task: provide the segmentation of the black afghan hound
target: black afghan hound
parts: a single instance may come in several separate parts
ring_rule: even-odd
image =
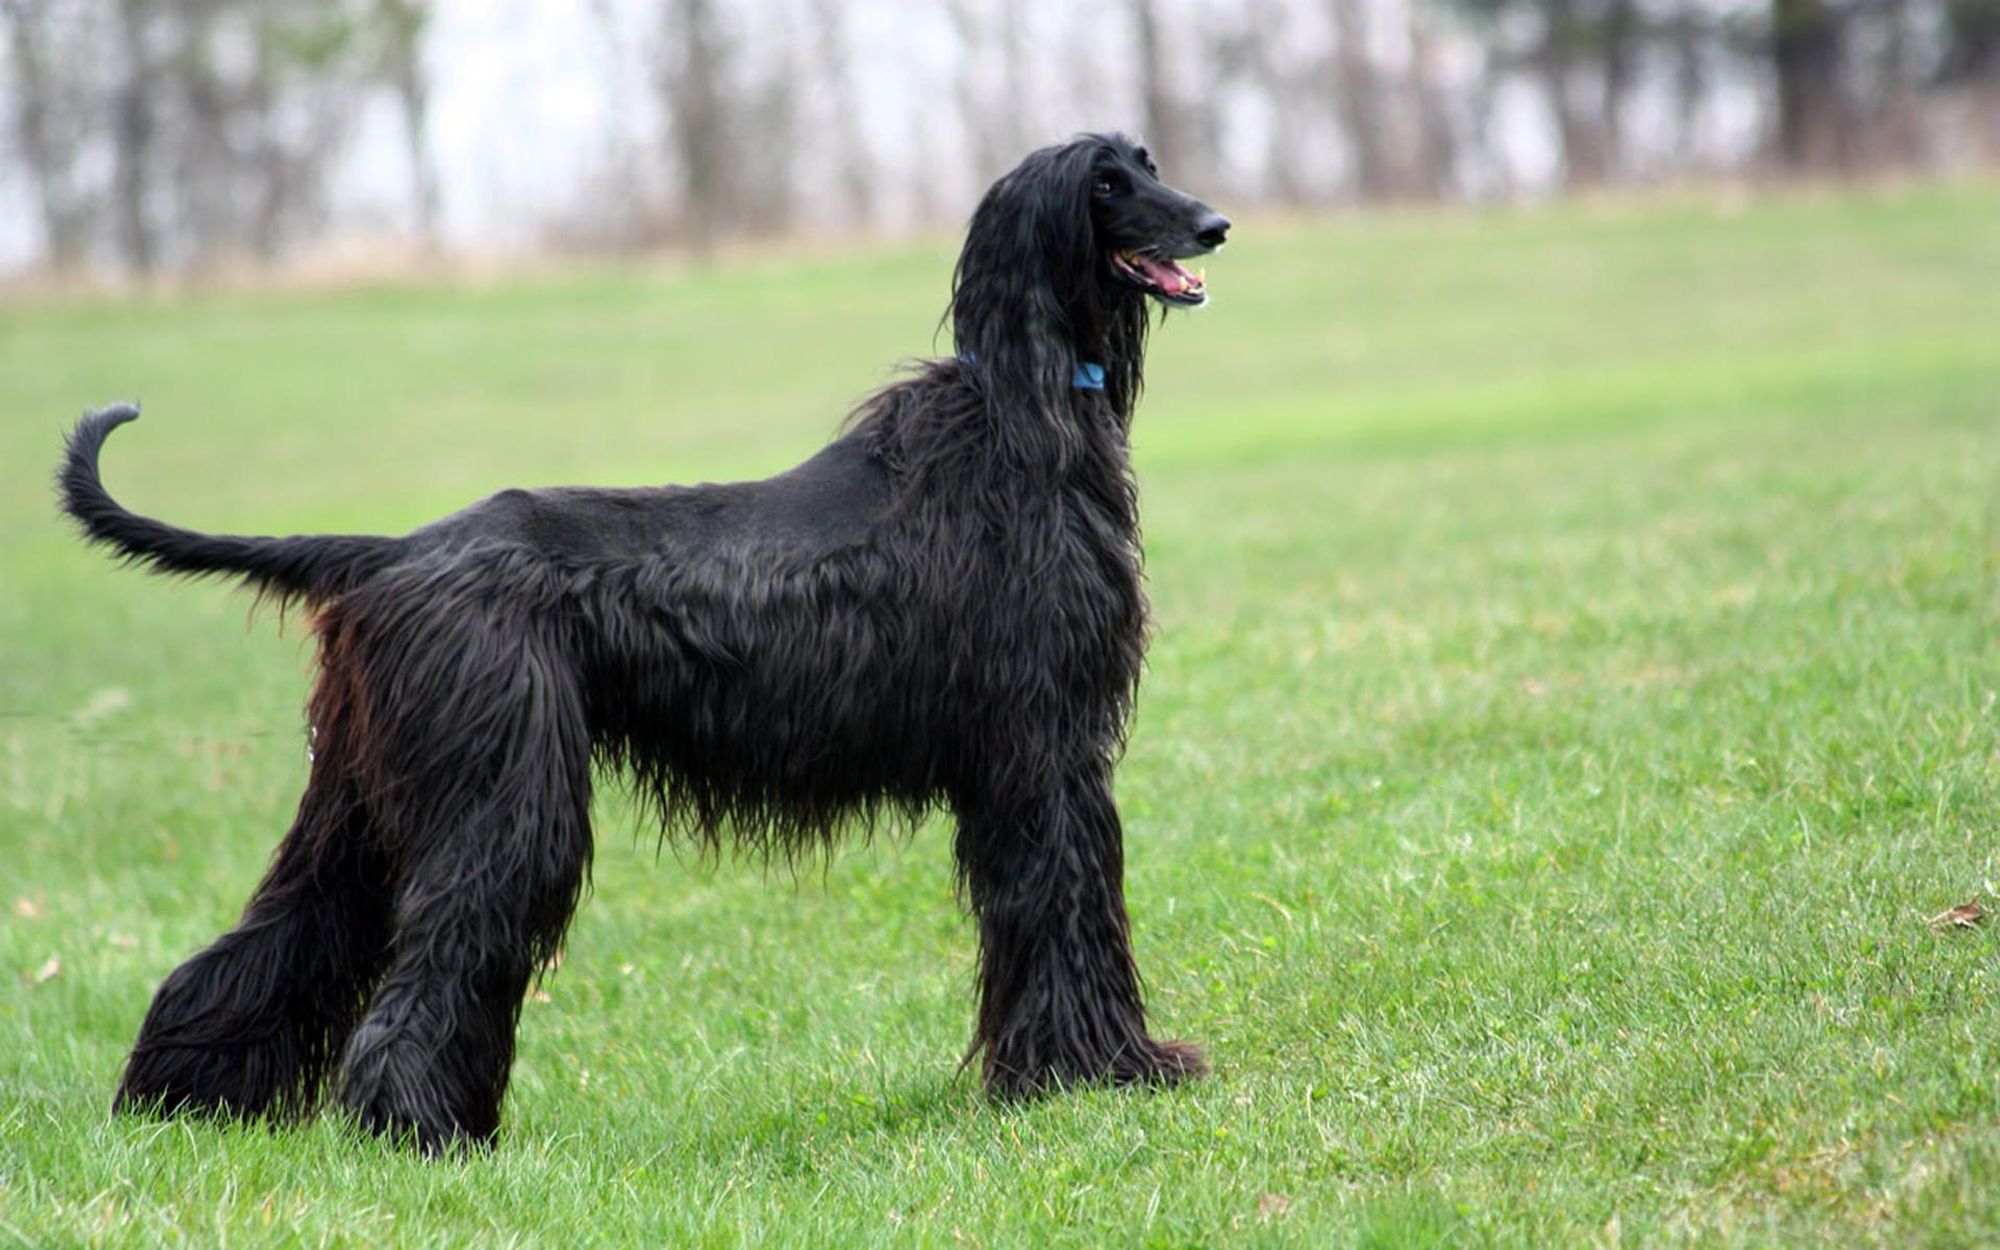
[[[839,439],[796,469],[762,481],[663,488],[508,490],[404,536],[223,537],[195,533],[125,511],[102,487],[96,462],[109,431],[139,415],[127,405],[86,416],[70,436],[58,486],[86,536],[164,574],[229,576],[312,612],[320,670],[308,708],[313,762],[298,813],[239,924],[169,975],[151,1004],[117,1092],[117,1108],[289,1117],[309,1113],[325,1084],[362,1126],[434,1149],[495,1136],[523,994],[563,938],[593,853],[588,817],[594,763],[627,769],[666,827],[715,848],[727,834],[782,853],[825,843],[844,825],[947,808],[955,817],[957,867],[982,940],[974,1042],[988,1090],[1009,1097],[1082,1082],[1174,1082],[1206,1070],[1199,1049],[1148,1035],[1122,892],[1122,834],[1111,785],[1147,637],[1128,426],[1140,387],[1149,297],[1177,306],[1205,302],[1203,280],[1175,262],[1219,248],[1230,223],[1203,203],[1162,184],[1143,147],[1109,134],[1036,150],[982,197],[956,268],[949,314],[958,351],[865,400]]]

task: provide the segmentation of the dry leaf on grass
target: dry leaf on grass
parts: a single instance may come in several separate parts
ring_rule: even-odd
[[[52,955],[36,970],[29,976],[29,980],[36,985],[42,984],[58,976],[61,971],[61,965],[59,957]]]
[[[1291,1200],[1280,1194],[1267,1192],[1260,1196],[1257,1205],[1257,1216],[1260,1223],[1268,1223],[1275,1218],[1284,1215],[1291,1207]]]
[[[1928,922],[1933,928],[1940,929],[1961,928],[1968,929],[1977,927],[1985,917],[1986,911],[1977,899],[1953,907],[1930,918]]]
[[[28,897],[22,896],[15,899],[13,905],[13,913],[18,917],[25,919],[38,919],[41,915],[40,905]]]

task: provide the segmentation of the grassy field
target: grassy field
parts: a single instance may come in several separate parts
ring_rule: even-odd
[[[112,442],[106,478],[132,507],[214,530],[403,529],[503,485],[763,475],[806,455],[899,357],[930,351],[950,256],[944,245],[820,260],[748,260],[711,276],[638,270],[431,288],[0,306],[0,1241],[25,1245],[836,1246],[1968,1245],[2000,1238],[2000,961],[1995,926],[1940,932],[1926,918],[2000,888],[2000,187],[1970,186],[1730,203],[1710,199],[1246,227],[1210,271],[1215,307],[1164,328],[1137,427],[1158,634],[1122,781],[1136,939],[1158,1028],[1207,1043],[1218,1075],[1163,1096],[1094,1092],[1009,1110],[987,1106],[955,1064],[969,1031],[972,936],[955,908],[944,830],[852,849],[798,874],[662,854],[617,794],[600,801],[597,876],[560,969],[526,1009],[503,1146],[488,1158],[426,1164],[323,1122],[288,1132],[110,1119],[107,1096],[154,984],[239,909],[302,786],[307,649],[232,593],[121,573],[56,523],[46,483],[62,428],[82,405],[138,396],[149,415]]]

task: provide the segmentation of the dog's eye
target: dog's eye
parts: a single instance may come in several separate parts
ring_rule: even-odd
[[[1107,198],[1117,193],[1117,188],[1112,179],[1101,176],[1095,179],[1092,186],[1092,195],[1097,198]]]

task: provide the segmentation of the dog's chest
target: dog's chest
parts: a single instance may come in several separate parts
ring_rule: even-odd
[[[1088,499],[1068,495],[1040,514],[1037,521],[1001,544],[996,598],[1007,607],[984,618],[990,637],[984,641],[998,654],[1033,655],[1037,666],[1055,671],[1061,684],[1072,689],[1095,685],[1123,688],[1135,679],[1146,625],[1137,534],[1111,511]]]
[[[1092,500],[1071,496],[1066,498],[1061,513],[1061,544],[1066,577],[1075,581],[1080,594],[1096,594],[1119,616],[1125,611],[1142,612],[1144,604],[1140,589],[1140,558],[1139,541],[1135,526],[1114,515],[1111,510]]]

